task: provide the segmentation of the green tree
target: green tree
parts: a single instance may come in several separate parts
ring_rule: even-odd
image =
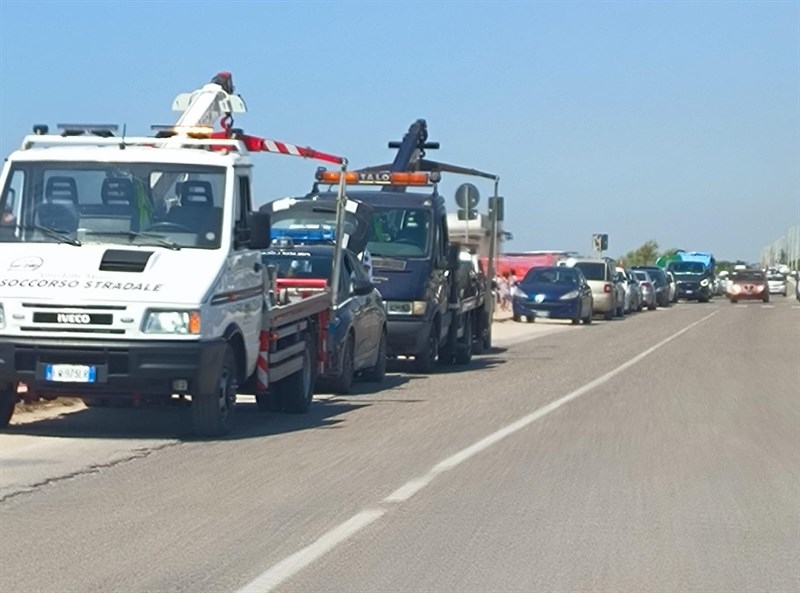
[[[653,240],[649,240],[638,248],[627,253],[621,258],[625,266],[648,265],[652,265],[659,256],[659,246],[657,242]]]

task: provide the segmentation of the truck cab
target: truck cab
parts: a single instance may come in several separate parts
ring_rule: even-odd
[[[10,416],[19,383],[43,397],[80,393],[90,403],[108,399],[169,398],[173,394],[191,394],[194,408],[229,408],[237,387],[256,369],[264,290],[259,240],[268,229],[262,218],[251,216],[251,161],[236,140],[182,139],[167,146],[151,138],[116,138],[109,135],[39,135],[26,136],[21,149],[8,156],[0,180],[0,211],[7,212],[0,238],[0,390],[2,419]],[[199,421],[201,432],[215,432],[208,422]],[[209,422],[227,422],[223,414]]]

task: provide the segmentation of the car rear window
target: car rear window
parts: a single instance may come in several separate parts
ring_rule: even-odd
[[[586,262],[577,262],[574,266],[582,271],[587,280],[596,280],[602,281],[606,280],[606,265],[602,263]]]

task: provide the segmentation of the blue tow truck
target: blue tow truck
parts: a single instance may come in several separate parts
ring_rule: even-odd
[[[430,373],[437,364],[468,364],[474,352],[483,352],[491,346],[492,298],[486,298],[485,281],[477,291],[462,271],[460,245],[449,241],[445,200],[436,189],[443,172],[497,179],[496,175],[424,159],[426,149],[438,148],[438,143],[427,142],[427,123],[417,119],[401,142],[391,142],[388,147],[399,149],[393,163],[346,173],[348,210],[356,209],[358,204],[369,205],[371,216],[351,217],[352,224],[362,227],[353,234],[367,234],[366,247],[359,254],[370,269],[373,281],[382,295],[388,317],[387,328],[388,356],[413,357],[415,370],[421,373]],[[314,220],[325,207],[331,212],[336,192],[320,190],[320,186],[334,186],[340,182],[341,172],[319,169],[311,192],[303,198],[292,198],[294,206],[273,203],[263,208],[271,213],[274,226],[276,213],[306,202],[306,211],[291,215],[296,224]],[[372,187],[369,189],[350,189],[355,185]]]

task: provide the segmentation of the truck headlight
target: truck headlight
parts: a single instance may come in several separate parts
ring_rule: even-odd
[[[423,316],[425,315],[427,301],[385,301],[384,304],[388,315],[400,315]]]
[[[702,279],[700,283],[701,286],[705,287],[709,285],[709,280],[707,279]]]
[[[0,329],[4,329],[5,327],[5,322],[4,309],[2,304],[0,304]]]
[[[568,292],[560,297],[560,300],[567,300],[576,299],[579,295],[579,291],[577,290],[576,290]]]
[[[196,335],[200,334],[201,325],[200,322],[200,315],[198,311],[149,311],[145,318],[143,333],[166,334],[191,335]]]

